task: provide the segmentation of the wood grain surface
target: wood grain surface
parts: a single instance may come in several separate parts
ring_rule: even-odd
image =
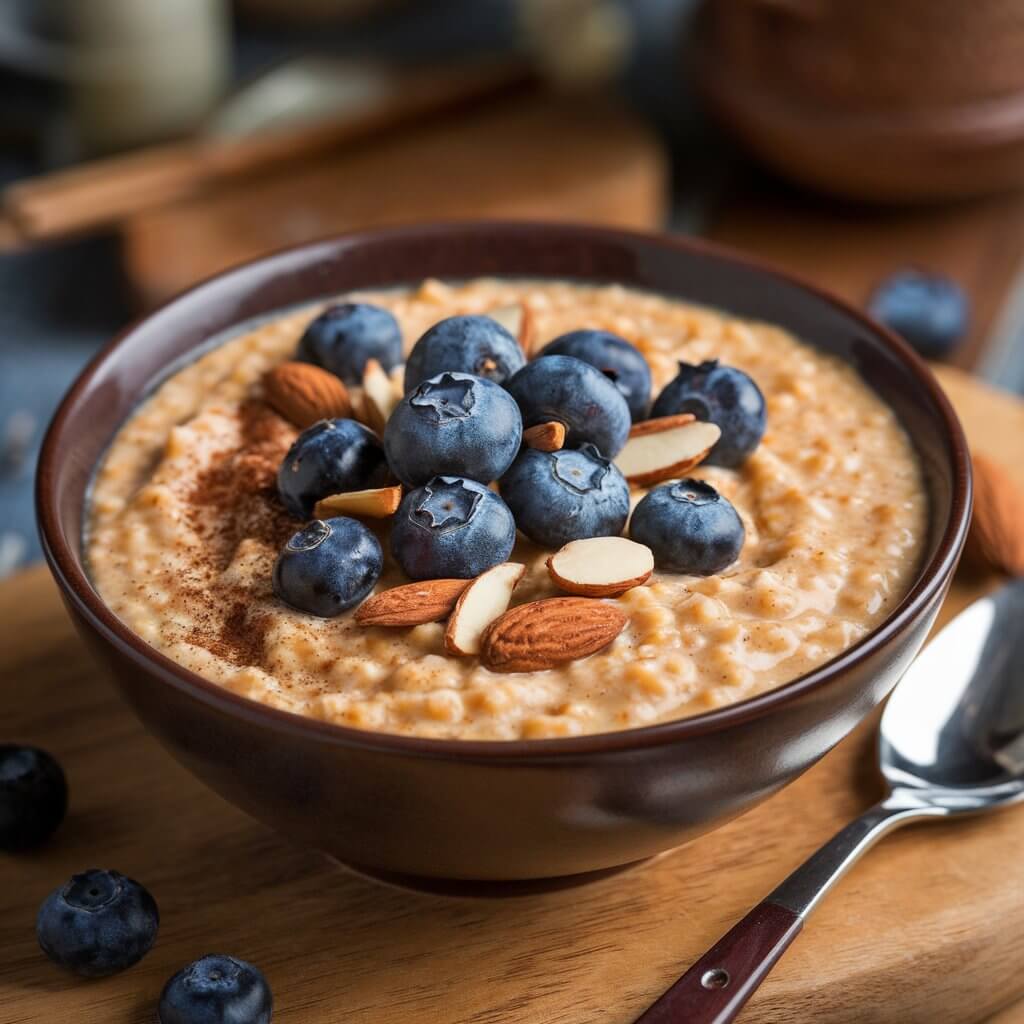
[[[784,792],[722,829],[626,874],[577,890],[504,900],[460,900],[411,894],[364,881],[255,824],[195,781],[143,732],[94,667],[69,625],[45,570],[34,569],[0,586],[0,714],[3,738],[44,745],[66,765],[72,791],[70,816],[51,843],[33,856],[0,857],[0,1023],[152,1024],[160,987],[173,970],[207,951],[231,952],[260,964],[274,987],[279,1024],[577,1024],[629,1022],[737,919],[830,834],[878,796],[870,721]],[[911,828],[888,839],[862,862],[823,904],[741,1017],[748,1024],[965,1024],[982,1021],[1024,993],[1024,811],[1008,811],[988,818]],[[33,932],[34,911],[47,892],[73,871],[93,866],[114,867],[148,884],[160,904],[162,923],[157,945],[142,963],[119,977],[85,983],[58,972],[38,953]],[[1024,485],[1024,405],[947,370],[941,374],[965,420],[973,444],[1005,462]],[[996,581],[958,581],[943,614],[945,619]],[[1017,1024],[1008,1011],[999,1024]]]
[[[539,95],[492,104],[456,115],[425,120],[422,125],[348,148],[305,165],[140,214],[123,224],[125,268],[143,304],[153,304],[218,271],[286,246],[358,228],[419,221],[489,217],[533,218],[655,228],[663,223],[667,201],[667,171],[660,145],[639,120],[611,102]]]
[[[1010,285],[1024,263],[1024,191],[969,202],[918,208],[856,206],[800,193],[750,170],[724,194],[724,201],[713,215],[707,233],[715,240],[757,254],[840,295],[862,307],[882,278],[892,272],[910,266],[948,275],[965,289],[973,303],[969,335],[952,360],[961,367],[975,367],[983,356],[987,340],[1000,315]]]

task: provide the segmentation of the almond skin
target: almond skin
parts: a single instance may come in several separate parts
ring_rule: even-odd
[[[629,433],[629,437],[644,436],[685,425],[696,420],[695,414],[689,413],[681,413],[640,421],[632,426]]]
[[[483,636],[481,657],[484,665],[493,671],[510,672],[542,671],[593,654],[610,644],[626,626],[627,616],[613,604],[581,597],[561,597],[540,600],[512,608],[493,622]]]
[[[472,581],[464,579],[437,579],[403,585],[377,593],[364,602],[354,613],[354,619],[359,625],[397,627],[414,626],[445,619],[451,614],[460,596]]]
[[[351,402],[345,385],[338,377],[315,365],[298,362],[286,362],[271,369],[264,377],[263,381],[266,400],[278,413],[298,427],[304,429],[323,419],[341,418],[348,417],[351,411]]]
[[[974,509],[965,551],[965,560],[978,569],[1001,572],[1012,577],[1024,577],[1024,495],[1004,468],[997,462],[981,454],[973,456],[974,484]]]
[[[545,452],[551,452],[559,450],[564,446],[566,431],[565,425],[557,421],[551,421],[533,426],[524,430],[522,438],[524,444],[531,448]]]
[[[402,486],[396,486],[341,493],[321,499],[314,508],[314,518],[324,519],[336,516],[361,516],[373,518],[385,518],[394,514],[400,505],[402,494]]]

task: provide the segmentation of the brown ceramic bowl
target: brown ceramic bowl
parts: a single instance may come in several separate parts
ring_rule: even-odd
[[[685,67],[693,73],[714,115],[764,163],[797,182],[851,199],[893,203],[945,201],[1020,188],[1024,173],[1024,6],[1017,0],[894,0],[889,2],[846,3],[824,0],[704,0],[686,43]]]
[[[128,329],[91,362],[67,395],[46,437],[38,475],[38,514],[46,555],[75,624],[147,728],[195,774],[223,796],[295,841],[323,849],[350,866],[383,877],[415,877],[423,884],[443,885],[449,880],[533,880],[605,871],[669,849],[740,814],[800,774],[847,734],[886,695],[917,652],[938,610],[961,549],[969,518],[970,480],[965,440],[950,406],[926,367],[904,344],[843,302],[744,258],[694,241],[579,226],[478,223],[370,231],[293,249],[225,273],[189,291]],[[155,381],[206,339],[246,319],[348,290],[416,282],[425,277],[462,278],[483,274],[614,281],[773,322],[851,363],[895,411],[918,448],[932,510],[923,561],[909,593],[880,628],[830,663],[771,692],[688,719],[610,734],[532,741],[450,741],[371,733],[299,717],[237,696],[185,670],[142,642],[108,610],[84,571],[82,534],[90,475],[116,430]]]

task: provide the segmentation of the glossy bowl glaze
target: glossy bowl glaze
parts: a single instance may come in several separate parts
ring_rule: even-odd
[[[46,555],[74,622],[144,724],[186,767],[223,796],[297,842],[309,844],[366,873],[444,887],[451,879],[484,882],[546,879],[606,871],[669,849],[738,815],[800,774],[847,734],[889,691],[921,646],[947,588],[968,526],[970,501],[969,461],[959,423],[928,369],[904,344],[843,302],[737,255],[692,241],[580,226],[480,223],[372,231],[297,248],[230,271],[189,291],[125,331],[92,361],[68,393],[46,437],[38,474],[38,515]],[[680,721],[607,734],[533,741],[450,741],[371,733],[308,719],[251,702],[189,672],[145,644],[111,613],[90,583],[83,562],[83,528],[90,475],[119,426],[166,369],[212,336],[247,319],[351,289],[416,283],[425,277],[462,278],[489,274],[616,282],[770,321],[849,362],[894,409],[917,447],[932,509],[922,564],[910,592],[881,627],[832,662],[771,692]]]

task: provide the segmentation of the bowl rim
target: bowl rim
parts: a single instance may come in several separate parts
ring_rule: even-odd
[[[35,486],[37,518],[44,555],[66,601],[107,642],[142,671],[208,705],[257,724],[320,741],[432,758],[532,761],[631,751],[676,743],[758,719],[822,687],[881,650],[939,596],[952,575],[967,533],[972,491],[970,460],[965,436],[950,403],[928,366],[904,341],[851,304],[795,275],[767,264],[760,259],[702,239],[629,229],[554,222],[488,220],[440,222],[358,230],[286,248],[211,276],[131,322],[89,360],[60,403],[49,426],[40,453]],[[140,638],[107,607],[62,533],[57,490],[57,449],[79,399],[103,365],[146,323],[198,294],[236,282],[257,267],[267,271],[297,254],[384,242],[398,245],[439,237],[533,235],[540,233],[584,243],[598,241],[673,251],[731,264],[800,288],[859,323],[892,350],[928,394],[944,424],[946,448],[954,470],[954,485],[946,524],[933,556],[920,566],[910,588],[892,612],[870,633],[828,662],[771,690],[689,717],[615,731],[545,739],[490,740],[424,737],[359,729],[273,707],[235,693],[179,665]]]

